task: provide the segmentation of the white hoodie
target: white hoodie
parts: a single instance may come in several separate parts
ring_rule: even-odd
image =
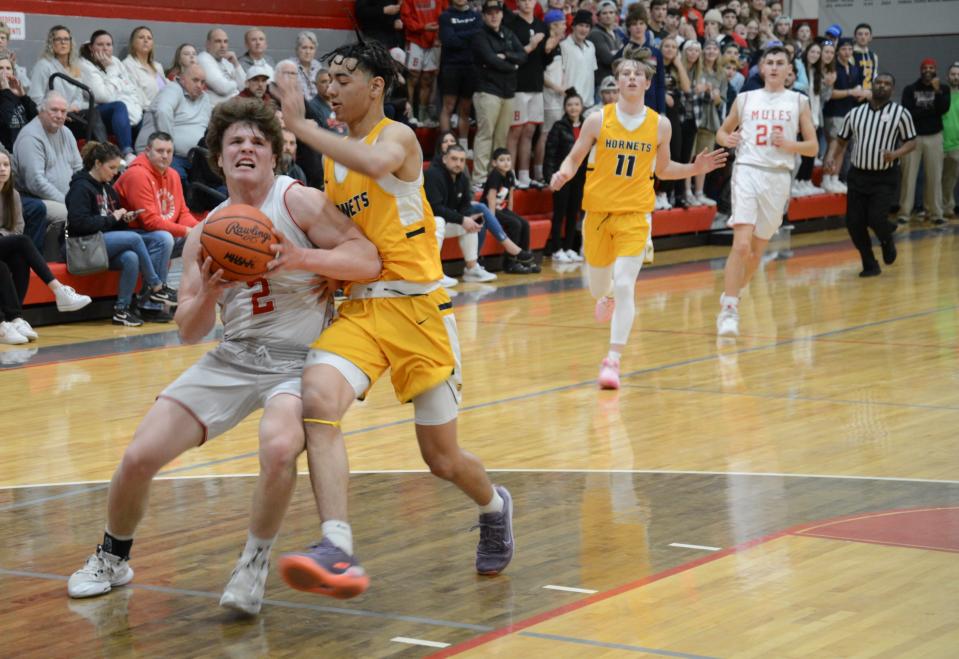
[[[141,93],[137,85],[131,78],[127,70],[116,57],[112,57],[111,62],[104,72],[97,65],[85,58],[81,58],[80,62],[82,73],[83,81],[93,92],[97,104],[106,103],[117,101],[123,102],[126,107],[131,125],[137,125],[143,117],[143,107],[140,100]]]

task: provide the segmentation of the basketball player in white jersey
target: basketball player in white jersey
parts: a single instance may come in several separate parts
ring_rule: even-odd
[[[207,133],[211,164],[223,173],[230,198],[212,213],[230,204],[249,204],[268,215],[287,250],[287,267],[266,279],[232,285],[224,281],[222,270],[212,271],[212,260],[200,258],[200,229],[189,232],[183,253],[184,267],[176,320],[183,343],[199,343],[215,326],[218,306],[223,326],[223,340],[162,392],[139,425],[110,484],[106,526],[102,545],[68,581],[68,595],[79,598],[102,595],[134,578],[129,559],[134,532],[145,511],[153,475],[177,456],[232,428],[258,408],[264,409],[260,425],[260,474],[254,494],[247,544],[221,599],[221,605],[252,615],[259,611],[268,570],[269,553],[296,484],[296,458],[305,447],[300,392],[301,371],[310,346],[332,315],[331,303],[317,294],[317,275],[337,279],[375,278],[382,264],[375,249],[354,224],[319,192],[273,172],[283,144],[280,125],[273,111],[258,101],[238,98],[221,104],[214,111]]]
[[[784,88],[789,65],[787,51],[781,46],[772,46],[764,51],[760,61],[760,72],[764,80],[764,88],[740,94],[717,134],[717,144],[736,149],[736,157],[732,177],[732,211],[728,224],[734,231],[733,243],[725,268],[725,284],[716,326],[720,337],[734,337],[739,335],[738,303],[741,289],[750,281],[758,266],[766,246],[781,224],[783,211],[787,206],[796,155],[814,157],[819,149],[808,99],[801,94]],[[796,140],[801,132],[801,141]]]
[[[648,49],[628,48],[617,70],[618,101],[589,116],[584,122],[578,139],[549,184],[553,190],[559,190],[575,174],[584,158],[589,155],[583,207],[586,211],[583,227],[584,250],[590,291],[597,300],[594,317],[601,322],[611,322],[609,351],[600,368],[598,383],[602,389],[618,389],[620,385],[619,370],[621,353],[625,348],[635,316],[635,283],[643,263],[651,230],[651,216],[655,203],[653,176],[663,179],[684,179],[722,167],[728,157],[724,149],[699,153],[692,164],[681,164],[670,160],[669,146],[672,127],[668,119],[644,105],[644,96],[655,72],[655,62]]]

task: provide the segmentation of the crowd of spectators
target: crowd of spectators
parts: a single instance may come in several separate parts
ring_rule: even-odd
[[[505,245],[507,272],[530,272],[528,223],[510,210],[513,191],[543,186],[572,144],[583,118],[614,99],[616,61],[628,44],[645,48],[655,71],[645,102],[673,122],[671,157],[684,163],[715,143],[715,134],[737,94],[763,86],[755,61],[764,47],[781,42],[792,56],[788,86],[808,96],[821,144],[819,157],[797,159],[792,196],[845,191],[845,165],[814,186],[813,173],[851,109],[870,100],[872,81],[882,68],[869,24],[828,26],[817,36],[806,22],[792,21],[777,0],[464,0],[407,3],[384,0],[356,0],[356,14],[364,38],[380,40],[391,49],[405,83],[388,98],[388,116],[415,126],[438,126],[458,148],[434,162],[446,174],[433,179],[433,197],[443,194],[449,235],[459,235],[472,254],[472,237],[481,246],[487,232]],[[317,34],[302,30],[286,48],[289,58],[274,61],[264,29],[246,30],[241,56],[222,27],[210,28],[203,45],[181,44],[167,67],[157,59],[152,28],[138,25],[122,44],[102,28],[83,38],[63,24],[49,29],[41,56],[28,68],[16,60],[7,26],[0,23],[0,141],[12,155],[10,175],[18,192],[19,229],[48,261],[60,257],[64,226],[70,213],[68,195],[79,171],[87,184],[98,175],[83,164],[77,141],[113,142],[119,154],[116,210],[143,210],[124,230],[166,233],[177,243],[196,220],[187,206],[193,182],[203,180],[203,138],[214,105],[237,94],[275,105],[268,84],[278,76],[296,76],[305,97],[307,115],[324,128],[343,133],[329,99],[330,74],[318,60]],[[900,222],[909,222],[918,208],[936,224],[955,214],[955,188],[959,167],[959,62],[945,69],[929,58],[918,64],[918,80],[903,82],[901,100],[915,121],[918,147],[903,159],[898,207]],[[554,199],[554,225],[547,251],[557,262],[578,260],[581,175]],[[713,205],[729,209],[722,176],[657,184],[657,209]],[[291,136],[281,159],[281,170],[311,185],[322,187],[321,157]],[[449,196],[469,183],[480,204]],[[481,265],[469,258],[470,279],[485,280]],[[138,315],[133,299],[125,293],[119,305]],[[107,231],[119,228],[104,215]]]

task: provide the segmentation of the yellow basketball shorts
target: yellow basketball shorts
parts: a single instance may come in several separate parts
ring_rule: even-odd
[[[582,228],[584,257],[587,263],[595,267],[609,267],[619,256],[641,256],[645,250],[650,231],[651,223],[650,214],[641,212],[609,213],[587,212]]]
[[[391,369],[391,380],[399,402],[405,403],[452,377],[458,391],[461,386],[460,373],[461,369],[459,345],[450,297],[442,287],[426,295],[347,300],[339,307],[338,316],[313,344],[312,349],[330,352],[346,359],[355,365],[369,377],[371,387],[387,368]]]

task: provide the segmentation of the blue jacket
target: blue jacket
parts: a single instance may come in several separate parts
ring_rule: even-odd
[[[441,67],[456,66],[470,67],[473,61],[471,43],[474,36],[484,26],[480,12],[470,9],[459,11],[451,6],[439,16],[439,40],[442,45],[441,56]]]

